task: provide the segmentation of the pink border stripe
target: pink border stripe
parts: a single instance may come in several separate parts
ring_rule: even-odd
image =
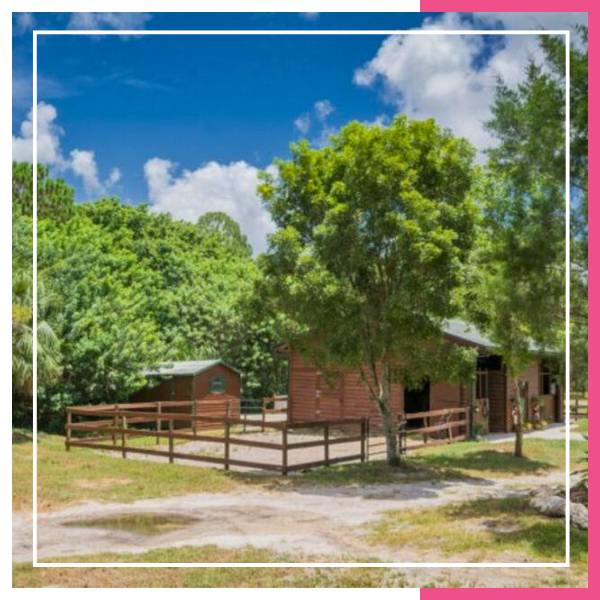
[[[482,3],[471,0],[457,3],[449,3],[436,0],[421,0],[420,7],[422,12],[448,12],[451,5],[454,12],[474,12],[478,11],[493,12],[522,12],[525,7],[532,12],[565,12],[566,7],[569,11],[588,12],[590,22],[594,8],[598,8],[598,3],[587,2],[561,3],[554,0],[540,1],[511,1]],[[509,592],[503,589],[490,589],[483,592],[486,599],[506,598],[509,593],[516,598],[539,599],[560,598],[588,595],[590,589],[597,589],[597,578],[592,567],[589,574],[588,588],[566,590],[553,588],[534,591],[520,592],[516,590]],[[600,319],[591,311],[589,321],[589,329],[590,333],[589,342],[590,367],[589,372],[589,396],[595,396],[599,388],[600,380],[600,373],[594,369],[593,356],[600,356],[597,334],[600,330]],[[432,589],[426,588],[421,590],[421,598],[425,600],[432,598],[450,598],[481,597],[482,591],[477,589]],[[594,97],[598,102],[598,81],[591,68],[589,76],[589,106],[595,106]],[[590,271],[592,271],[591,263],[600,258],[600,242],[590,235],[589,241]],[[589,169],[589,198],[596,198],[598,185],[596,174],[593,167]],[[590,276],[589,290],[590,305],[594,306],[600,299],[595,280]],[[589,224],[597,222],[600,209],[597,201],[589,204]],[[590,132],[598,132],[598,124],[593,109],[588,119]],[[595,133],[590,138],[589,155],[591,164],[595,151]],[[590,535],[590,557],[596,556],[598,545]],[[600,472],[596,462],[590,461],[590,471]],[[592,483],[600,475],[590,476]],[[589,444],[589,451],[591,455],[593,444]],[[595,515],[593,509],[590,514]]]

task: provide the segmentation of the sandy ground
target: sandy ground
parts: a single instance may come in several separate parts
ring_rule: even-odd
[[[367,546],[361,536],[365,525],[378,519],[383,511],[433,506],[484,497],[499,497],[524,493],[524,489],[564,479],[561,474],[541,478],[532,476],[498,480],[424,481],[411,483],[338,487],[311,487],[282,491],[247,491],[225,494],[195,494],[167,498],[142,500],[128,504],[105,504],[90,502],[40,514],[38,518],[38,556],[42,558],[110,551],[117,552],[141,552],[154,548],[212,544],[232,548],[250,545],[279,551],[323,556],[338,560],[340,556],[371,557],[390,562],[432,561],[432,556],[421,555],[417,557],[401,548],[394,550]],[[193,519],[185,528],[156,535],[148,535],[112,529],[73,527],[73,521],[140,513],[151,514],[174,514]],[[32,554],[32,518],[30,514],[18,513],[13,516],[13,558],[17,561],[30,561]],[[439,562],[448,561],[437,556]]]

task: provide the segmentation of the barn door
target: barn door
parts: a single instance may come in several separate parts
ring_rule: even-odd
[[[328,383],[325,377],[321,372],[317,372],[315,392],[315,417],[320,420],[330,420],[341,419],[344,417],[343,412],[343,407],[342,384],[340,380],[333,383]]]

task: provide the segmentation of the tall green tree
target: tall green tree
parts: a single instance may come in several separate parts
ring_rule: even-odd
[[[354,122],[343,128],[325,148],[313,149],[306,141],[293,145],[291,161],[277,161],[278,178],[263,172],[259,191],[279,229],[269,240],[269,252],[260,258],[263,274],[257,293],[271,312],[283,314],[287,338],[305,355],[325,369],[348,368],[359,370],[364,384],[383,421],[389,464],[400,465],[395,416],[390,409],[392,383],[418,384],[428,377],[463,378],[474,360],[470,353],[443,342],[442,321],[454,313],[453,295],[461,282],[462,266],[474,240],[475,209],[469,193],[473,178],[473,149],[465,140],[457,139],[431,121],[411,121],[399,115],[389,127],[369,126]]]
[[[515,455],[523,456],[523,419],[524,391],[520,376],[535,352],[556,351],[564,347],[565,313],[565,105],[565,48],[557,38],[541,40],[545,58],[543,64],[530,63],[523,83],[512,88],[499,81],[488,127],[499,143],[488,152],[489,160],[477,191],[483,208],[483,224],[475,258],[475,273],[466,297],[471,318],[486,330],[498,346],[505,360],[515,396]],[[575,181],[581,183],[581,168],[588,160],[579,154],[583,151],[584,126],[581,120],[582,104],[575,109],[577,116],[572,134],[576,153],[573,164]],[[583,102],[582,85],[587,86],[587,78],[578,67],[573,96]],[[577,59],[583,55],[574,50]]]

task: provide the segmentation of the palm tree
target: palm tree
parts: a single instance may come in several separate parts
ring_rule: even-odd
[[[30,398],[33,393],[33,308],[32,277],[30,272],[20,272],[13,278],[12,297],[12,381],[13,393],[22,398]],[[56,302],[56,297],[40,283],[38,287],[37,353],[37,380],[38,386],[45,386],[56,380],[60,375],[62,370],[60,364],[60,343],[55,333],[46,318]]]

